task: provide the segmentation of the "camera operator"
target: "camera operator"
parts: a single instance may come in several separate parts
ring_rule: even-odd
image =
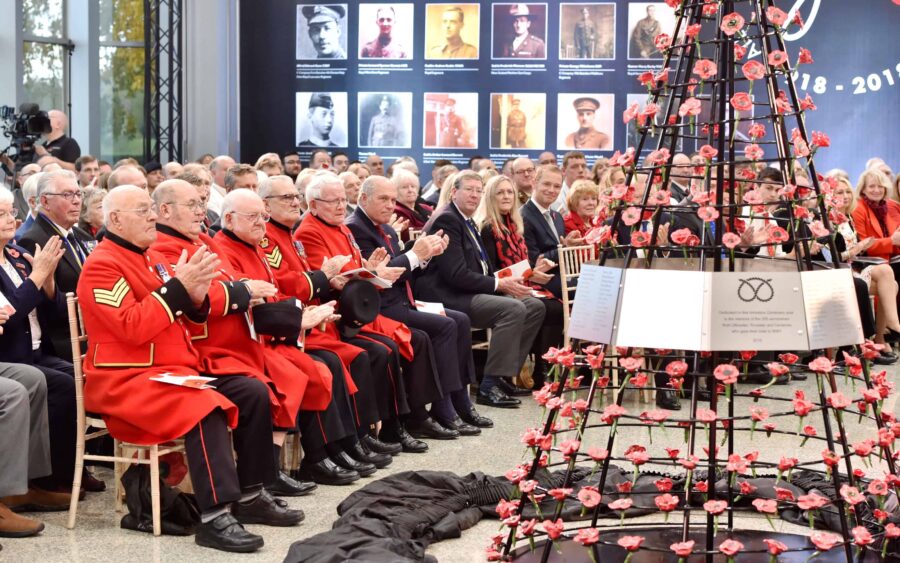
[[[68,117],[60,110],[50,110],[48,114],[51,126],[51,131],[45,135],[43,144],[34,144],[34,161],[43,166],[51,162],[55,162],[65,169],[73,172],[77,171],[74,164],[81,155],[81,151],[77,142],[65,134],[68,124]]]

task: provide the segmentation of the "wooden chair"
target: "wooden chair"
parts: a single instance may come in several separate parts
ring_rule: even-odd
[[[596,245],[589,245],[566,247],[560,245],[558,249],[560,274],[562,289],[562,296],[564,320],[563,330],[564,336],[564,346],[569,346],[571,340],[568,335],[568,330],[575,293],[575,281],[580,275],[582,263],[596,260]]]
[[[121,486],[121,477],[127,465],[135,463],[150,465],[150,473],[153,529],[154,536],[161,536],[160,496],[159,485],[159,457],[172,452],[184,452],[183,442],[179,440],[173,445],[141,445],[122,442],[114,438],[114,456],[85,454],[85,442],[110,434],[102,417],[85,412],[83,391],[84,377],[82,365],[84,357],[81,350],[81,343],[87,340],[76,297],[73,293],[66,293],[75,378],[76,408],[77,423],[75,468],[67,526],[68,530],[75,527],[84,461],[114,462],[116,505],[116,512],[122,512],[124,493]],[[88,427],[95,429],[88,434]],[[143,454],[147,454],[148,458],[144,459]]]

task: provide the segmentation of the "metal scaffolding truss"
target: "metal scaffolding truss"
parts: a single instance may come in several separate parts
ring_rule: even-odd
[[[183,150],[183,113],[182,0],[144,0],[146,61],[145,71],[144,100],[145,129],[144,134],[144,161],[155,160],[159,162],[181,161]]]

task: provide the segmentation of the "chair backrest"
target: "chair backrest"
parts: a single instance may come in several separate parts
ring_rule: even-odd
[[[560,274],[561,279],[564,322],[563,330],[564,334],[564,345],[568,346],[570,342],[568,335],[568,327],[576,288],[574,282],[580,275],[582,263],[596,260],[596,245],[589,245],[566,247],[560,245],[558,249]]]
[[[80,309],[78,305],[78,299],[74,293],[68,292],[66,296],[69,323],[70,341],[71,346],[75,379],[76,406],[78,428],[82,433],[85,423],[85,413],[83,399],[83,388],[84,384],[82,343],[87,341]]]

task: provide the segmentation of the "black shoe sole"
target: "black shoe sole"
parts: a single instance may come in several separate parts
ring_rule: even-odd
[[[36,535],[40,533],[45,529],[45,525],[41,522],[38,529],[34,531],[12,532],[4,532],[0,531],[0,538],[19,538],[30,537]]]
[[[509,403],[503,404],[490,402],[486,401],[482,401],[480,398],[476,398],[476,404],[489,407],[497,408],[501,408],[512,409],[519,408],[520,403]]]
[[[290,490],[285,490],[267,487],[266,490],[274,496],[283,497],[300,497],[309,495],[317,489],[318,485],[314,482],[312,487],[306,489],[296,490],[292,489]]]
[[[258,546],[257,543],[244,546],[223,546],[211,541],[207,541],[199,536],[195,536],[195,543],[200,546],[219,550],[221,551],[239,553],[251,553],[259,550],[264,546],[264,542],[262,538],[259,538]]]

